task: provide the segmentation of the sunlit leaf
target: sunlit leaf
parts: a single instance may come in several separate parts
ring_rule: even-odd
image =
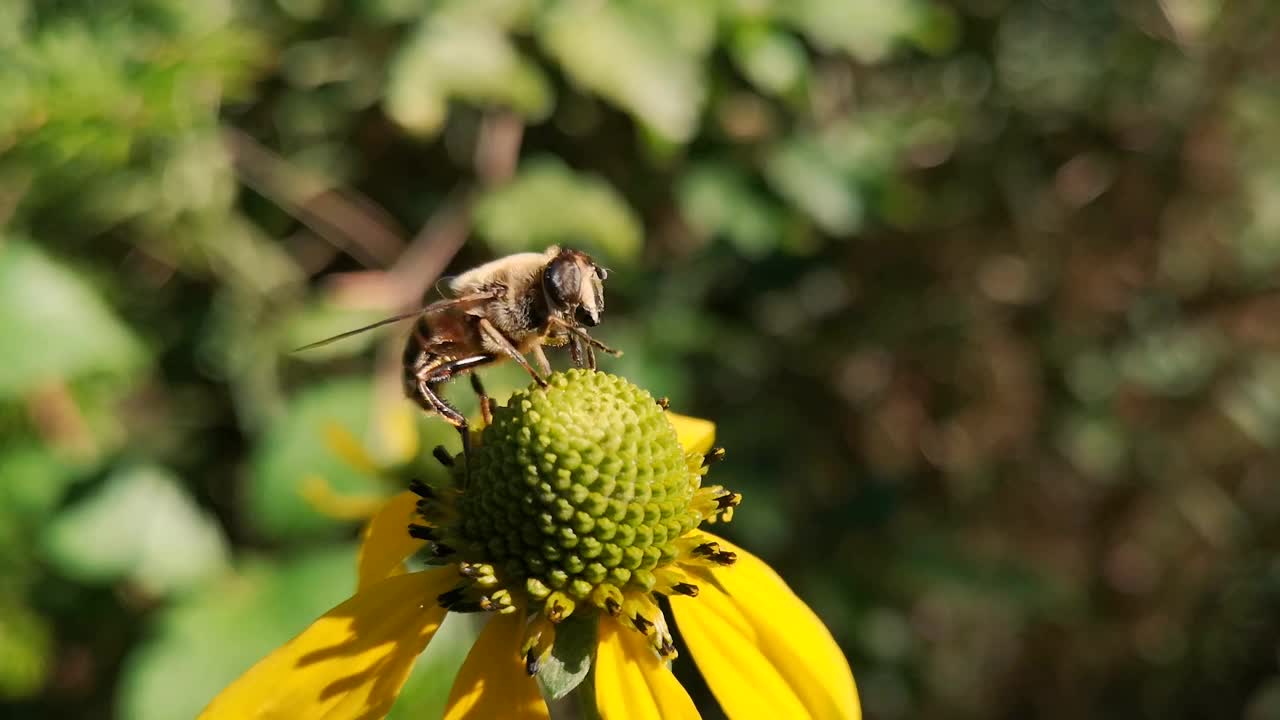
[[[1155,392],[1171,396],[1186,396],[1198,389],[1210,379],[1221,355],[1222,339],[1212,332],[1178,328],[1147,333],[1138,337],[1119,354],[1119,367],[1129,379]]]
[[[10,598],[0,597],[0,637],[3,641],[0,645],[0,699],[20,699],[37,693],[42,687],[51,664],[53,649],[52,633],[46,621],[38,614]]]
[[[806,213],[825,231],[839,236],[858,230],[864,219],[864,204],[853,182],[817,142],[801,138],[776,150],[767,161],[765,175],[778,192],[792,204]]]
[[[540,0],[441,0],[435,4],[433,12],[453,18],[457,18],[509,30],[525,28],[535,17],[541,6]]]
[[[624,3],[602,3],[589,0],[569,0],[556,4],[539,27],[541,43],[577,84],[610,100],[671,140],[686,141],[695,131],[706,91],[700,63],[701,35],[689,35],[681,30],[698,28],[671,7]],[[699,3],[681,3],[689,7]]]
[[[127,578],[151,593],[163,593],[192,587],[226,567],[228,547],[217,521],[195,504],[172,475],[160,468],[144,466],[116,472],[104,485],[57,516],[45,531],[44,544],[48,555],[60,570],[78,579],[91,582]]]
[[[385,491],[368,474],[350,464],[326,445],[326,429],[332,426],[344,429],[358,439],[363,438],[369,426],[372,397],[369,382],[349,379],[332,381],[310,387],[292,399],[285,413],[273,420],[257,447],[247,499],[255,524],[263,531],[274,537],[299,537],[350,524],[325,515],[311,505],[304,496],[303,489],[313,479],[326,483],[335,493],[365,496]]]
[[[781,95],[796,89],[806,80],[810,68],[803,44],[795,36],[760,25],[748,25],[741,28],[733,35],[729,48],[733,60],[747,77],[765,92]]]
[[[313,551],[276,563],[250,559],[238,572],[226,574],[204,592],[185,596],[161,613],[150,634],[128,658],[123,671],[117,703],[119,716],[141,720],[163,720],[194,717],[219,691],[267,653],[306,627],[312,620],[350,595],[354,584],[354,548],[345,546]]]
[[[56,507],[64,493],[76,476],[76,467],[45,446],[31,445],[5,447],[0,452],[0,478],[5,478],[0,484],[0,506],[32,520],[38,519]]]
[[[685,174],[678,188],[682,211],[689,222],[703,233],[727,236],[742,253],[749,256],[761,256],[775,249],[782,238],[784,217],[772,201],[763,193],[752,188],[744,175],[730,166],[709,164],[693,167]]]
[[[830,50],[841,50],[865,62],[874,62],[884,59],[898,43],[912,33],[924,17],[925,4],[919,0],[799,0],[786,5],[786,13],[797,26],[820,47]]]
[[[4,362],[0,363],[0,397],[22,395],[43,383],[77,377],[89,373],[123,373],[140,367],[144,360],[140,343],[91,286],[72,270],[24,241],[0,241],[0,338],[7,338]]]
[[[499,27],[452,14],[435,14],[424,19],[415,34],[394,58],[390,70],[386,101],[389,115],[406,128],[422,135],[434,134],[443,125],[451,98],[482,106],[496,105],[510,108],[534,120],[541,119],[550,109],[552,101],[551,89],[538,67],[523,57]]]
[[[49,625],[40,615],[10,598],[0,597],[0,637],[5,639],[0,645],[0,700],[19,700],[37,693],[45,683],[46,676],[50,668],[54,643]]]
[[[485,195],[475,207],[477,230],[501,253],[544,249],[553,243],[600,251],[607,259],[630,260],[636,257],[640,249],[642,232],[639,220],[623,198],[603,180],[594,176],[576,173],[555,160],[543,158],[525,162],[519,174],[512,182]]]
[[[31,212],[50,211],[83,221],[76,231],[88,233],[140,215],[165,214],[173,203],[194,209],[229,195],[228,173],[208,165],[202,177],[192,177],[189,163],[195,156],[184,149],[192,138],[217,145],[213,133],[222,99],[241,90],[262,47],[253,28],[234,25],[231,3],[150,3],[146,11],[130,12],[125,8],[143,3],[87,5],[40,13],[40,20],[22,24],[21,41],[4,48],[6,61],[0,64],[0,136],[15,131],[22,140],[0,155],[0,177],[14,173],[24,177],[19,218]],[[128,195],[131,202],[113,204],[103,199]],[[187,175],[187,183],[166,175],[171,171]]]
[[[1246,364],[1246,368],[1221,393],[1218,402],[1226,416],[1254,441],[1265,447],[1273,448],[1280,443],[1280,359],[1269,356],[1252,357]]]

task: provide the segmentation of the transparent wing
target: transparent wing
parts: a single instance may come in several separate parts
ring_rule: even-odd
[[[416,310],[391,317],[302,346],[291,352],[298,352],[318,348],[383,326],[433,313],[458,306],[473,305],[492,299],[497,296],[493,293],[478,293],[463,297],[441,300]]]
[[[341,333],[294,349],[292,352],[299,352],[321,347],[337,341],[351,337],[383,326],[420,316],[427,308],[421,308],[410,312],[386,318],[365,326]]]

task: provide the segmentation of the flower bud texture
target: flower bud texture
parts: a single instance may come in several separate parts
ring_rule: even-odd
[[[687,457],[662,409],[649,393],[619,377],[588,370],[573,370],[551,376],[549,388],[532,387],[514,394],[505,407],[497,408],[470,457],[469,480],[461,462],[455,465],[457,482],[466,486],[458,501],[458,528],[471,556],[495,565],[507,580],[526,585],[534,595],[554,590],[582,600],[602,585],[649,590],[654,584],[653,570],[671,562],[676,556],[675,540],[693,529],[703,519],[690,506],[701,481],[700,458]]]

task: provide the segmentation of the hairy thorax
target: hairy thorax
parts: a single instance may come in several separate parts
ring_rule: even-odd
[[[546,328],[544,304],[539,302],[540,293],[530,292],[527,285],[524,289],[510,286],[494,288],[502,291],[499,299],[490,302],[484,314],[494,326],[504,335],[523,353],[530,352],[543,336]]]

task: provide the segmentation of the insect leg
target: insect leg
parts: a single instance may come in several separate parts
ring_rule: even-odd
[[[469,485],[470,431],[465,417],[438,394],[433,387],[433,383],[424,377],[419,377],[417,388],[419,404],[429,405],[433,411],[455,427],[460,435],[463,451],[465,483]]]
[[[478,324],[479,330],[483,338],[487,343],[515,361],[542,387],[547,387],[547,382],[530,364],[517,348],[486,318],[480,318]]]
[[[623,353],[608,346],[591,336],[584,330],[575,326],[572,330],[573,334],[581,338],[590,345],[606,353],[619,358]]]
[[[541,371],[545,375],[550,375],[552,370],[547,357],[541,345],[535,345],[532,351],[535,359]]]
[[[481,415],[486,425],[492,424],[493,420],[492,413],[491,399],[485,390],[478,375],[473,372],[469,375],[472,388],[479,400]]]
[[[486,354],[425,365],[419,372],[417,385],[418,395],[438,414],[457,429],[461,437],[463,450],[465,478],[469,484],[469,460],[471,445],[470,429],[465,416],[450,404],[437,392],[436,387],[456,375],[494,361],[497,357]]]
[[[595,355],[591,345],[575,335],[571,337],[569,343],[570,355],[572,360],[576,367],[583,368],[587,368],[593,370],[597,369]]]
[[[575,336],[571,336],[568,343],[571,360],[575,367],[585,367],[586,361],[583,354],[583,345],[579,338]]]

